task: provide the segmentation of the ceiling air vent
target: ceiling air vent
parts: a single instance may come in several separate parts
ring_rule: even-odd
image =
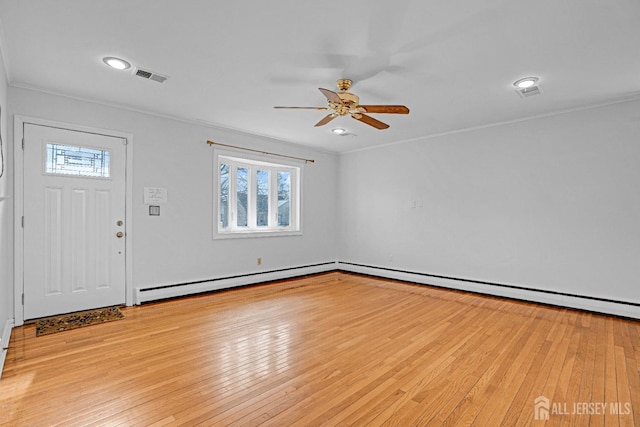
[[[146,79],[155,81],[161,83],[163,83],[168,77],[146,70],[138,68],[137,68],[135,72],[135,75]]]
[[[517,88],[516,90],[519,95],[523,98],[527,97],[532,96],[538,95],[543,93],[541,86],[529,86],[531,87],[523,88]]]

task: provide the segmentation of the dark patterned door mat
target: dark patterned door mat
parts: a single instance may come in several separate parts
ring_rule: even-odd
[[[113,307],[109,307],[78,312],[44,318],[40,319],[36,321],[36,336],[40,336],[44,335],[78,328],[111,321],[119,320],[125,317],[118,307]]]

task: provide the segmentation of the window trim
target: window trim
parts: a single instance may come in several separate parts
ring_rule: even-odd
[[[212,203],[213,211],[212,219],[213,231],[213,239],[224,239],[302,235],[302,181],[304,162],[287,159],[278,159],[274,162],[273,158],[269,156],[242,152],[214,147],[213,152],[213,199]],[[238,164],[242,167],[249,166],[251,170],[248,179],[249,196],[248,205],[255,207],[257,191],[254,173],[258,170],[269,170],[270,193],[277,190],[277,168],[284,169],[291,171],[290,214],[290,225],[286,227],[280,227],[272,225],[265,227],[252,226],[256,223],[256,213],[250,208],[247,214],[249,227],[235,228],[231,224],[227,230],[220,227],[220,163],[229,164],[229,183],[234,184]],[[230,222],[232,214],[237,214],[237,191],[235,195],[230,186],[229,197],[229,210]],[[269,224],[277,224],[277,209],[273,210],[272,206],[277,205],[277,197],[271,197],[269,220]]]

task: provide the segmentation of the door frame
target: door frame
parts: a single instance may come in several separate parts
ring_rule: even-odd
[[[82,132],[98,134],[113,137],[122,138],[126,140],[125,150],[126,154],[125,177],[125,220],[126,228],[125,251],[125,304],[129,306],[133,305],[133,290],[132,286],[133,280],[132,268],[133,262],[132,240],[133,220],[133,181],[132,177],[133,155],[133,134],[117,131],[19,115],[14,115],[14,122],[14,257],[14,326],[24,325],[24,308],[23,304],[24,278],[24,236],[22,224],[24,209],[24,156],[22,145],[25,124],[31,124]]]

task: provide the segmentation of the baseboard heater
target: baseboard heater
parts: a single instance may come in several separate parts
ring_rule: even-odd
[[[332,261],[302,266],[291,267],[260,272],[250,273],[196,281],[182,283],[168,284],[151,287],[141,287],[135,288],[134,297],[134,304],[139,305],[146,302],[202,293],[229,288],[257,284],[276,280],[280,280],[337,270],[336,262]]]
[[[590,296],[572,294],[483,281],[451,277],[439,275],[388,268],[341,261],[337,263],[337,268],[342,271],[357,273],[438,287],[467,291],[482,294],[577,309],[635,319],[640,319],[640,303],[628,301],[622,301]]]

